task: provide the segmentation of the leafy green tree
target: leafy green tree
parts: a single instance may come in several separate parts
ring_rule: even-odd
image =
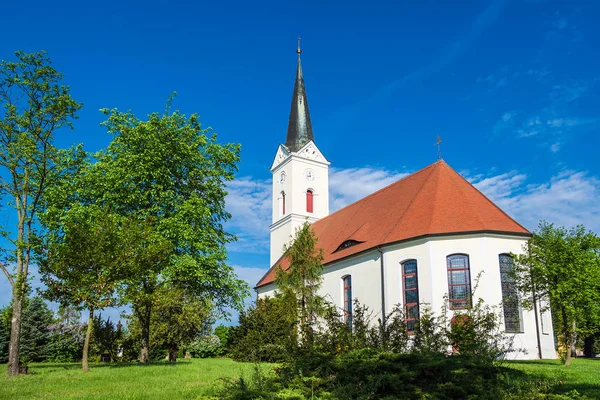
[[[228,354],[230,345],[230,335],[232,327],[221,324],[214,329],[214,335],[218,337],[220,344],[216,355],[221,356]]]
[[[40,258],[39,271],[46,288],[43,292],[47,298],[66,304],[70,304],[89,311],[82,361],[82,368],[86,373],[89,369],[88,357],[93,328],[94,313],[105,308],[118,305],[116,294],[117,287],[123,277],[130,259],[130,249],[126,247],[130,233],[128,224],[117,215],[94,205],[81,205],[76,203],[62,214],[58,221],[48,222],[48,217],[42,219],[50,229],[45,241],[44,250]]]
[[[138,254],[134,254],[129,276],[122,285],[122,296],[132,304],[132,309],[142,328],[140,362],[149,360],[150,322],[157,293],[168,281],[196,296],[209,299],[218,311],[230,306],[240,309],[248,292],[247,284],[236,277],[233,268],[228,266],[225,245],[235,239],[222,225],[231,217],[225,210],[226,182],[233,179],[239,157],[239,144],[219,144],[215,134],[209,135],[209,130],[202,127],[197,115],[186,116],[178,111],[169,112],[170,101],[164,114],[151,113],[145,121],[137,118],[130,112],[120,112],[116,110],[102,110],[109,117],[103,124],[114,137],[108,148],[95,155],[98,161],[92,170],[96,202],[109,206],[114,212],[145,224],[147,235],[139,235]],[[159,237],[171,244],[168,252],[164,252]],[[151,245],[144,244],[145,236]],[[141,251],[150,248],[149,254]]]
[[[9,263],[0,265],[12,287],[13,317],[11,331],[8,375],[13,376],[19,374],[20,342],[23,306],[27,293],[27,284],[35,234],[35,226],[36,214],[40,211],[42,197],[46,189],[64,169],[56,167],[63,165],[64,154],[53,144],[55,131],[65,127],[72,127],[72,121],[81,105],[73,100],[69,93],[69,87],[60,84],[63,76],[51,66],[50,60],[45,53],[26,53],[19,51],[16,54],[17,61],[0,61],[0,166],[3,170],[0,179],[0,194],[12,200],[10,204],[16,211],[16,227],[3,233],[4,238],[11,244]],[[14,265],[13,271],[8,265]]]
[[[178,350],[190,344],[201,335],[210,332],[210,326],[214,321],[211,302],[206,299],[191,295],[184,289],[171,286],[164,286],[156,294],[150,326],[151,342],[155,348],[167,349],[169,361],[176,362]],[[140,332],[139,319],[133,319],[131,328],[133,332]]]
[[[515,256],[516,263],[515,276],[519,290],[523,297],[522,303],[529,308],[540,306],[541,311],[552,309],[553,324],[559,335],[561,356],[566,366],[571,364],[571,348],[578,333],[584,336],[597,330],[600,322],[600,238],[591,232],[587,232],[583,226],[578,226],[568,231],[564,228],[557,228],[552,224],[542,221],[537,230],[524,248],[524,254]]]
[[[297,300],[297,313],[299,320],[300,334],[303,345],[311,347],[313,340],[314,326],[317,322],[317,317],[325,315],[325,299],[317,293],[322,285],[323,261],[323,251],[318,245],[318,240],[310,225],[306,221],[296,232],[290,244],[286,245],[284,253],[289,262],[289,267],[286,272],[279,266],[277,271],[276,280],[277,289],[285,294],[289,294]]]

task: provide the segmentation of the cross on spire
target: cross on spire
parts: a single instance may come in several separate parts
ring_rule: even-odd
[[[298,57],[300,57],[300,55],[302,52],[300,44],[301,38],[302,37],[298,36],[297,41],[298,45],[297,50]]]
[[[433,145],[436,146],[437,146],[437,156],[438,160],[441,159],[441,150],[440,146],[442,142],[442,140],[440,136],[437,136],[436,141],[437,142]]]

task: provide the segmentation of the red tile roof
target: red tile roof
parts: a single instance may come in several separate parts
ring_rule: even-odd
[[[530,235],[529,231],[510,217],[442,160],[441,160],[347,206],[312,224],[315,233],[318,238],[318,244],[323,250],[325,264],[383,245],[431,235],[476,232],[492,232]],[[270,283],[275,279],[275,266],[279,264],[285,269],[289,266],[287,261],[283,256],[265,275],[257,284],[257,288]],[[362,242],[337,251],[341,244],[349,240]]]

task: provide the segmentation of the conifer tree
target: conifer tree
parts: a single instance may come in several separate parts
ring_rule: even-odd
[[[312,346],[314,328],[318,317],[323,315],[325,311],[325,299],[318,294],[323,279],[322,275],[324,268],[322,264],[324,258],[323,251],[318,245],[318,239],[309,223],[305,222],[296,232],[294,238],[285,248],[284,255],[289,262],[289,268],[285,271],[279,266],[277,271],[276,280],[277,289],[285,295],[292,295],[297,301],[297,310],[302,346]]]
[[[9,311],[8,307],[0,309],[0,364],[8,362],[8,355],[9,335],[10,337],[9,330],[9,322],[7,318]]]

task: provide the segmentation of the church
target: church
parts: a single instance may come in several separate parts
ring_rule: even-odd
[[[433,312],[439,312],[448,296],[450,319],[455,310],[465,309],[481,297],[487,305],[502,305],[502,323],[505,333],[514,338],[513,347],[525,350],[508,354],[506,358],[521,359],[556,358],[551,312],[536,313],[523,308],[515,301],[507,301],[517,290],[508,273],[514,264],[510,254],[518,254],[531,235],[529,231],[509,216],[441,159],[404,178],[333,213],[329,212],[328,170],[330,163],[317,147],[313,133],[298,46],[298,60],[286,141],[278,147],[272,166],[272,223],[270,227],[270,269],[254,287],[259,297],[274,295],[276,266],[288,267],[283,256],[283,247],[306,220],[311,224],[324,255],[324,271],[321,293],[349,316],[352,312],[352,300],[357,299],[372,310],[376,319],[386,315],[397,305],[402,305],[409,329],[419,317],[423,305],[427,304]],[[476,277],[480,280],[475,292]]]

